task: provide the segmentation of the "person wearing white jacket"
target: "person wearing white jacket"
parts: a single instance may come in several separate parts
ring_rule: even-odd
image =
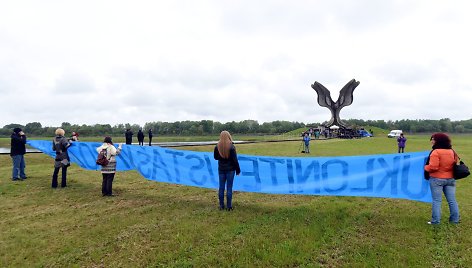
[[[109,161],[108,165],[104,166],[101,166],[101,173],[103,178],[102,185],[102,196],[113,196],[112,191],[112,185],[113,181],[116,171],[116,156],[120,153],[122,148],[122,144],[120,143],[118,149],[113,145],[112,138],[107,136],[104,140],[104,142],[101,146],[96,149],[99,154],[102,150],[106,150],[106,156]]]

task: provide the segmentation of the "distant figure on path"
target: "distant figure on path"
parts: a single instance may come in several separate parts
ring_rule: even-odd
[[[141,128],[140,130],[139,128],[138,132],[137,137],[139,145],[142,146],[144,145],[144,134]]]
[[[397,138],[398,146],[398,153],[404,153],[404,149],[406,145],[407,138],[406,137],[405,138],[403,133],[401,133],[399,138]]]
[[[133,131],[132,133],[131,129],[128,128],[125,133],[125,141],[127,145],[131,145],[132,143]]]
[[[218,161],[219,187],[218,195],[219,201],[219,210],[225,210],[224,197],[225,185],[226,187],[226,198],[227,204],[226,209],[229,211],[233,210],[232,201],[232,190],[234,179],[235,174],[239,175],[241,171],[240,168],[237,156],[236,149],[233,143],[230,133],[227,131],[222,131],[220,134],[220,138],[217,144],[214,149],[214,159]]]
[[[12,159],[13,164],[12,173],[12,181],[23,180],[27,178],[25,172],[25,164],[24,155],[26,152],[26,144],[27,138],[25,134],[21,128],[14,128],[13,132],[11,135],[11,146],[10,155]]]
[[[310,137],[308,133],[305,133],[303,138],[304,146],[304,152],[306,153],[310,153],[309,145],[310,143],[311,138]]]
[[[54,165],[54,171],[52,177],[52,182],[51,184],[52,188],[57,188],[58,184],[58,174],[60,169],[62,168],[61,185],[62,189],[67,186],[66,180],[67,178],[67,169],[70,165],[70,159],[67,151],[71,144],[65,136],[65,131],[59,127],[55,132],[55,137],[52,143],[52,148],[56,153]]]
[[[152,142],[153,134],[152,129],[149,129],[148,132],[149,142],[149,146],[153,145],[152,144]]]

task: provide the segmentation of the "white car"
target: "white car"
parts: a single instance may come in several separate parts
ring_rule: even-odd
[[[391,132],[386,136],[389,138],[393,138],[398,137],[404,132],[401,130],[391,130]]]

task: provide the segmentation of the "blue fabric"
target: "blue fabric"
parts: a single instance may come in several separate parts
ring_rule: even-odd
[[[427,202],[431,202],[431,195],[429,183],[423,179],[423,167],[429,151],[400,154],[333,157],[279,157],[244,155],[238,155],[242,175],[235,177],[233,190],[240,191],[279,194],[289,194],[374,197],[397,198]],[[213,158],[213,152],[198,152],[158,147],[124,145],[121,153],[117,158],[117,171],[137,170],[141,175],[150,180],[207,188],[218,189],[219,179],[217,168],[217,162]],[[97,155],[96,149],[102,143],[86,142],[74,142],[68,151],[71,161],[86,169],[99,170],[99,166],[95,162]],[[51,141],[31,140],[27,143],[54,158]]]
[[[456,183],[455,179],[440,179],[432,177],[429,179],[432,195],[432,217],[431,224],[439,224],[441,219],[441,211],[442,195],[443,191],[448,203],[449,207],[450,214],[449,221],[453,223],[458,223],[460,219],[459,212],[458,204],[455,197],[456,187]]]

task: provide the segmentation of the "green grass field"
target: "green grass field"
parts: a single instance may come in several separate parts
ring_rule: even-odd
[[[447,224],[448,206],[443,202],[443,223],[436,227],[427,225],[431,212],[430,204],[405,200],[376,198],[276,195],[235,192],[233,199],[235,210],[231,212],[218,211],[216,190],[203,189],[149,181],[134,171],[116,173],[114,185],[115,198],[101,197],[101,176],[99,172],[84,170],[75,165],[69,168],[68,187],[64,189],[50,189],[50,181],[53,165],[53,159],[42,154],[26,154],[28,180],[20,182],[11,182],[11,158],[7,155],[0,155],[0,267],[472,267],[472,202],[468,197],[472,189],[471,177],[458,182],[457,193],[462,221],[458,226]],[[240,154],[307,157],[396,153],[396,141],[383,136],[353,140],[321,140],[311,142],[312,155],[299,154],[300,141],[256,143],[236,145]],[[466,163],[472,163],[472,135],[452,136],[454,147]],[[430,151],[429,136],[409,136],[406,151]],[[194,146],[182,149],[200,151],[212,151],[214,146]],[[9,139],[0,139],[0,147],[9,147]],[[234,136],[235,141],[250,138]],[[198,136],[187,140],[203,140]]]

